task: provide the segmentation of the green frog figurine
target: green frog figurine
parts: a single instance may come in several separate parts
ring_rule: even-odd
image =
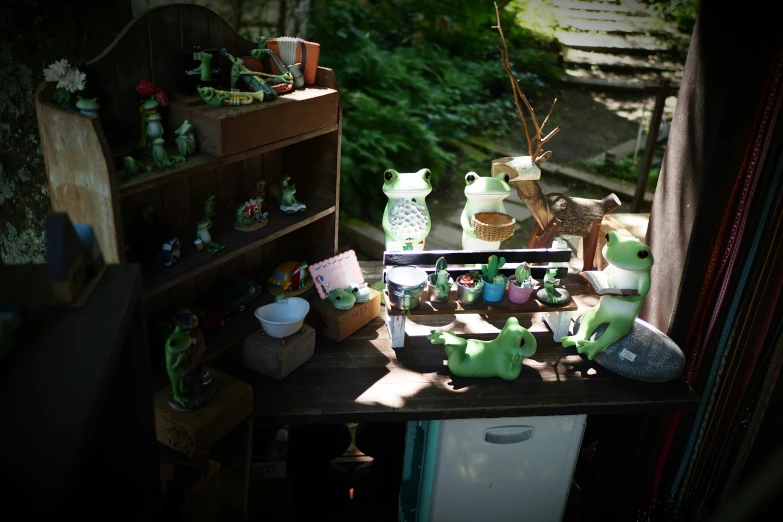
[[[468,172],[465,177],[466,186],[464,191],[467,201],[460,218],[460,223],[463,229],[462,240],[462,249],[471,251],[480,250],[498,250],[501,242],[488,242],[477,238],[472,222],[472,218],[476,213],[485,212],[496,212],[508,214],[504,201],[510,194],[509,176],[502,172],[493,177],[491,176],[483,177],[473,172]]]
[[[215,242],[214,242],[209,231],[213,224],[211,218],[215,216],[215,196],[211,195],[205,199],[205,203],[204,210],[205,216],[197,225],[197,236],[201,241],[204,247],[208,252],[213,253],[219,252],[226,247]]]
[[[213,58],[212,54],[204,52],[200,52],[200,58],[201,62],[199,66],[189,72],[195,74],[200,74],[200,80],[204,82],[212,81],[212,73],[218,71],[213,71],[211,63]]]
[[[356,301],[356,298],[353,292],[342,288],[336,288],[329,293],[329,300],[335,309],[343,311],[351,309],[354,305]]]
[[[143,172],[149,172],[154,168],[150,165],[148,165],[136,159],[131,156],[123,156],[123,164],[128,178],[135,176]]]
[[[285,175],[281,180],[280,185],[280,209],[289,214],[307,210],[306,205],[297,201],[294,195],[296,192],[296,188],[294,184],[289,184],[290,179],[291,179],[289,175]]]
[[[621,235],[609,230],[606,243],[601,252],[608,265],[603,271],[607,278],[609,287],[620,289],[635,290],[639,295],[601,295],[598,305],[587,311],[582,317],[578,331],[574,335],[561,337],[561,342],[564,347],[576,346],[578,352],[587,354],[589,360],[593,359],[596,354],[605,351],[608,346],[630,332],[641,309],[642,301],[649,291],[651,283],[650,271],[654,261],[650,248],[634,238]],[[602,335],[594,340],[589,340],[595,330],[604,323],[609,325]]]
[[[537,344],[535,337],[525,328],[520,325],[516,317],[508,318],[502,330],[494,340],[486,341],[471,339],[464,339],[448,331],[434,330],[428,338],[432,344],[444,344],[450,371],[458,377],[500,377],[507,380],[514,380],[521,374],[522,362],[526,357],[530,357],[536,352]]]
[[[384,173],[384,182],[382,189],[388,200],[382,219],[382,225],[385,235],[385,251],[420,251],[424,249],[425,240],[431,229],[431,221],[425,198],[432,190],[431,173],[429,169],[424,168],[414,173],[400,173],[392,169],[387,169]]]
[[[566,289],[558,286],[560,281],[557,277],[557,268],[551,268],[546,271],[545,276],[543,280],[544,286],[536,292],[536,297],[540,302],[551,307],[558,307],[567,304],[570,300],[570,295]]]
[[[179,154],[183,158],[194,154],[196,149],[196,141],[193,132],[193,126],[186,119],[181,126],[174,131],[177,137],[175,140]]]

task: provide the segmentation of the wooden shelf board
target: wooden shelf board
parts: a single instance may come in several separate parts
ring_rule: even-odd
[[[152,188],[183,179],[200,173],[218,168],[260,155],[304,141],[337,131],[340,127],[336,124],[267,144],[247,151],[219,158],[205,153],[197,153],[170,169],[153,171],[141,174],[126,180],[127,173],[123,170],[118,171],[119,178],[123,180],[120,184],[119,191],[121,197],[132,195]],[[121,153],[115,153],[114,157],[128,155],[128,150]],[[151,158],[146,158],[142,160],[150,162]]]
[[[474,304],[464,304],[457,302],[457,290],[451,290],[447,302],[431,302],[427,300],[420,301],[419,306],[410,312],[410,316],[417,316],[447,314],[533,314],[541,312],[554,312],[573,311],[579,308],[572,298],[566,305],[559,307],[550,307],[540,303],[535,297],[534,293],[525,304],[517,304],[510,301],[506,293],[500,302],[492,303],[480,299]],[[396,316],[403,315],[401,311],[391,307],[387,294],[385,298],[387,310],[390,316]]]
[[[180,238],[183,245],[183,253],[178,263],[171,267],[158,267],[154,270],[145,274],[144,297],[148,298],[159,294],[184,281],[204,272],[213,267],[270,242],[335,212],[336,208],[333,201],[323,199],[303,202],[309,207],[307,211],[289,215],[278,209],[273,210],[270,214],[270,222],[265,228],[252,232],[244,232],[233,229],[234,216],[226,216],[215,221],[212,231],[213,240],[226,247],[223,251],[213,254],[205,250],[197,251],[193,246],[192,241],[195,236],[195,223],[193,238]]]

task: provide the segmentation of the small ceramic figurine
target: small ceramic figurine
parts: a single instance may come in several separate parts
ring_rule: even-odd
[[[313,286],[314,283],[307,270],[307,262],[286,261],[280,264],[269,277],[267,281],[267,289],[274,295],[284,292],[289,296],[295,296],[301,294]]]
[[[140,136],[140,140],[138,144],[140,148],[146,147],[148,148],[152,147],[152,141],[149,137],[150,130],[157,133],[159,129],[158,137],[162,136],[163,131],[160,122],[160,116],[157,112],[160,103],[153,97],[150,98],[143,101],[140,105],[140,110],[142,117],[142,126]],[[154,115],[156,118],[155,122],[150,128],[149,121]]]
[[[543,281],[544,287],[538,290],[536,295],[538,300],[543,304],[553,307],[557,307],[562,306],[568,303],[570,299],[570,295],[566,289],[558,286],[560,281],[557,277],[557,268],[551,268],[546,271]]]
[[[244,203],[238,206],[236,212],[236,219],[234,229],[247,232],[260,229],[267,225],[269,221],[267,217],[268,213],[261,211],[261,201],[254,199],[250,199]]]
[[[523,304],[527,302],[534,289],[534,281],[532,278],[530,268],[528,262],[523,262],[516,267],[514,279],[509,281],[508,297],[510,301],[519,304]]]
[[[150,172],[153,168],[153,167],[133,158],[132,156],[123,156],[123,164],[128,177],[132,177],[139,174],[143,172]]]
[[[482,293],[484,284],[481,275],[479,271],[474,270],[460,276],[457,281],[457,299],[460,303],[467,304],[472,304],[477,302]]]
[[[491,212],[508,213],[504,204],[504,199],[510,195],[510,187],[508,183],[508,175],[501,173],[494,177],[482,177],[474,172],[470,172],[465,176],[466,186],[464,192],[467,199],[466,204],[461,215],[460,222],[463,230],[462,239],[462,250],[495,250],[500,248],[500,242],[489,242],[478,239],[473,227],[472,218],[476,213],[485,212]]]
[[[333,306],[335,308],[343,311],[351,309],[354,305],[356,301],[355,295],[351,291],[344,289],[338,288],[331,291],[329,295],[329,300]]]
[[[204,102],[211,107],[217,108],[223,105],[246,105],[254,102],[262,102],[265,98],[265,92],[240,92],[219,90],[212,87],[198,87],[197,92]]]
[[[502,300],[505,292],[506,284],[508,280],[506,276],[498,273],[498,270],[504,265],[506,261],[504,257],[498,258],[495,254],[488,257],[488,263],[481,265],[482,277],[484,284],[482,292],[482,297],[485,301],[492,302],[498,302]]]
[[[424,249],[425,240],[431,229],[431,221],[425,198],[432,190],[430,170],[425,168],[413,173],[400,173],[392,169],[387,169],[384,173],[384,183],[382,189],[388,200],[382,219],[382,225],[385,235],[385,250],[390,251],[420,251]]]
[[[181,244],[179,240],[175,235],[165,240],[161,249],[161,261],[164,267],[169,267],[177,263],[181,254]]]
[[[77,96],[76,108],[80,110],[81,114],[90,118],[94,119],[98,117],[98,111],[100,107],[97,97],[89,99],[82,98],[81,96]]]
[[[210,253],[215,253],[222,250],[226,247],[213,241],[209,231],[213,224],[211,218],[216,215],[214,209],[215,205],[214,194],[205,199],[205,203],[204,210],[205,216],[197,225],[197,235],[198,239],[201,239],[203,247]]]
[[[218,71],[213,71],[211,61],[212,63],[212,55],[205,52],[201,52],[200,55],[201,64],[190,72],[196,74],[200,74],[201,81],[211,81],[213,72],[217,72]]]
[[[156,168],[163,169],[173,167],[176,162],[173,157],[169,157],[164,147],[166,141],[161,138],[156,138],[152,143],[152,154],[154,162]]]
[[[625,237],[611,230],[606,237],[607,241],[601,252],[608,265],[603,271],[609,281],[609,286],[620,289],[636,289],[639,295],[629,296],[621,296],[605,295],[600,298],[598,305],[588,311],[581,317],[578,331],[573,336],[565,336],[560,340],[565,347],[576,346],[579,353],[586,353],[590,361],[598,353],[605,351],[609,345],[628,333],[632,328],[641,308],[641,302],[647,294],[651,284],[650,271],[654,261],[653,256],[648,246],[631,237]],[[595,330],[604,323],[608,324],[606,330],[596,340],[589,340]]]
[[[236,66],[238,70],[240,78],[243,79],[251,91],[261,96],[256,101],[271,101],[278,98],[278,96],[274,89],[269,86],[266,82],[260,79],[261,76],[274,76],[252,71],[247,68],[240,59],[236,58],[224,48],[219,52],[234,65],[231,67]],[[239,94],[247,94],[245,93],[236,93]],[[294,80],[291,77],[291,82]]]
[[[352,292],[356,299],[356,303],[362,303],[367,302],[370,298],[371,294],[370,289],[366,282],[361,284],[351,284],[345,289]]]
[[[214,392],[209,375],[200,368],[199,363],[206,346],[200,338],[195,342],[191,332],[185,333],[178,324],[168,338],[165,348],[165,365],[172,387],[172,397],[169,402],[169,406],[178,411],[190,412],[204,405],[208,397]]]
[[[180,156],[185,157],[194,154],[196,149],[196,141],[193,132],[193,127],[186,119],[181,126],[173,132],[178,136],[175,140],[178,150]]]
[[[306,205],[297,201],[294,195],[296,192],[295,184],[289,184],[290,179],[291,179],[289,175],[285,175],[281,180],[280,185],[280,209],[290,214],[295,212],[308,210],[307,209]]]
[[[431,274],[428,279],[428,285],[429,301],[434,302],[443,302],[448,299],[453,280],[447,271],[447,263],[444,257],[441,256],[436,262],[435,267],[435,273]]]
[[[536,339],[528,330],[520,325],[516,317],[508,317],[505,325],[495,340],[485,341],[470,339],[464,339],[448,331],[434,330],[428,338],[433,344],[444,344],[449,370],[458,377],[500,377],[507,380],[514,380],[520,375],[523,360],[535,354],[537,347]]]

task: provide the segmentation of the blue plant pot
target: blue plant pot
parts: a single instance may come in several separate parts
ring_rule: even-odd
[[[508,281],[508,278],[504,276],[504,283],[500,284],[496,284],[489,282],[484,278],[482,278],[484,282],[482,293],[482,298],[488,302],[498,302],[502,300],[505,292],[506,285]]]

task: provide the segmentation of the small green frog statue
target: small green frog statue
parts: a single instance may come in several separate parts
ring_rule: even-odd
[[[219,252],[226,247],[213,241],[209,230],[213,225],[211,218],[215,216],[215,195],[211,195],[205,199],[204,210],[205,216],[197,225],[197,238],[201,240],[203,246],[208,252],[213,253]]]
[[[431,229],[431,221],[425,198],[432,191],[431,178],[431,171],[425,168],[413,173],[400,173],[392,169],[387,169],[384,173],[384,183],[382,189],[388,200],[382,219],[382,225],[385,235],[385,251],[419,251],[424,250],[424,242]]]
[[[526,357],[530,357],[536,352],[537,344],[535,337],[525,328],[520,325],[516,317],[508,317],[505,325],[495,340],[485,341],[470,339],[464,339],[448,331],[434,330],[428,338],[433,344],[444,344],[450,371],[458,377],[500,377],[507,380],[514,380],[520,375],[523,361]]]
[[[193,127],[186,119],[181,126],[173,132],[178,136],[175,140],[179,154],[183,158],[194,154],[196,150],[196,141],[193,132]]]
[[[307,210],[306,205],[296,200],[294,196],[296,189],[295,185],[289,183],[291,178],[289,175],[285,175],[281,180],[280,187],[280,209],[289,214]]]
[[[336,288],[329,293],[329,300],[335,309],[343,311],[350,310],[354,305],[356,301],[356,298],[353,292],[349,290],[340,288]]]
[[[551,268],[546,271],[543,281],[544,287],[538,290],[536,295],[538,300],[542,303],[552,307],[558,307],[567,304],[570,300],[570,295],[566,289],[558,286],[560,281],[557,277],[557,268]]]
[[[192,411],[202,406],[214,391],[209,374],[198,364],[205,350],[205,345],[199,335],[193,335],[194,329],[183,330],[181,326],[177,325],[166,341],[165,350],[165,365],[172,387],[172,395],[168,405],[176,410],[186,412]]]
[[[630,332],[640,311],[642,301],[649,291],[651,283],[650,271],[654,261],[650,248],[634,238],[620,235],[611,230],[606,237],[606,243],[601,252],[608,265],[603,271],[609,287],[622,290],[630,290],[638,295],[603,295],[600,299],[598,305],[587,311],[582,317],[578,331],[574,335],[561,337],[561,342],[565,347],[576,346],[578,352],[587,354],[589,360],[593,359],[595,355],[606,350],[611,344]],[[589,340],[594,331],[605,322],[609,325],[602,335],[594,340]]]

